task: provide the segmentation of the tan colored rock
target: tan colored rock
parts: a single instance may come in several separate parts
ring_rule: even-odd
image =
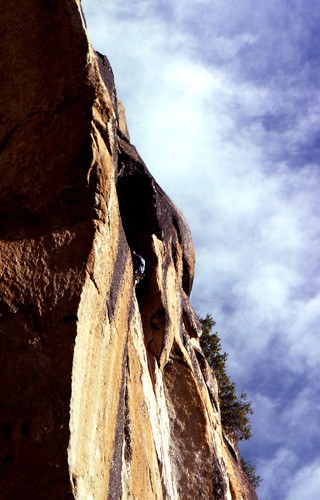
[[[118,121],[118,131],[119,135],[123,134],[124,138],[125,138],[129,141],[130,141],[130,137],[127,125],[126,115],[124,106],[122,102],[118,99],[117,100]]]
[[[192,287],[195,257],[190,232],[182,215],[158,185],[129,141],[124,109],[117,99],[111,68],[106,58],[93,51],[88,41],[79,1],[17,0],[14,6],[4,1],[0,8],[1,61],[0,142],[0,344],[2,374],[0,387],[1,423],[0,487],[1,498],[48,499],[184,499],[207,498],[224,499],[257,498],[224,441],[220,421],[216,381],[199,347],[199,324],[188,298]],[[133,248],[146,259],[145,279],[134,288],[131,252]]]

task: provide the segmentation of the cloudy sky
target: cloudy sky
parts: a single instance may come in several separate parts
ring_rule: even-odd
[[[211,314],[216,321],[224,350],[229,353],[229,371],[239,390],[244,390],[253,402],[255,412],[252,418],[253,438],[241,448],[244,456],[255,464],[263,482],[257,492],[260,500],[317,500],[320,490],[320,402],[319,398],[320,248],[319,202],[320,196],[320,121],[320,2],[312,0],[84,0],[83,7],[87,19],[89,35],[95,48],[109,57],[115,74],[118,95],[125,104],[131,138],[156,179],[184,213],[191,228],[196,249],[197,263],[192,302],[199,315]]]

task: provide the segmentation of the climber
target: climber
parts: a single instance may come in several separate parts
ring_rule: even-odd
[[[135,286],[144,278],[145,272],[145,260],[138,254],[133,250],[132,251],[132,256],[134,272],[134,286]]]

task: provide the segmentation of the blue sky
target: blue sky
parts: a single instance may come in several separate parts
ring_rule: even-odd
[[[243,454],[254,463],[263,480],[258,492],[259,500],[312,500],[318,498],[320,489],[320,404],[318,387],[320,351],[319,329],[320,317],[320,226],[319,222],[320,174],[319,164],[320,140],[320,3],[314,0],[240,0],[85,0],[83,4],[90,38],[95,48],[109,57],[115,74],[118,95],[125,105],[131,139],[156,179],[186,216],[194,238],[197,260],[192,302],[199,315],[210,313],[216,321],[223,348],[229,355],[229,371],[239,390],[244,390],[253,402],[255,412],[252,419],[253,439],[241,447]]]

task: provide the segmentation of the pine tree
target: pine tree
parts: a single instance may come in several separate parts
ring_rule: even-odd
[[[227,434],[233,437],[236,441],[247,440],[251,438],[251,427],[249,417],[253,412],[251,405],[251,401],[247,401],[247,395],[243,392],[238,396],[236,390],[236,384],[232,382],[226,372],[226,366],[228,355],[221,352],[221,341],[216,333],[210,333],[215,324],[213,318],[208,314],[205,319],[200,319],[202,326],[202,335],[200,339],[200,344],[210,366],[214,371],[217,379],[219,390],[219,395],[222,425]]]
[[[249,480],[254,489],[256,489],[260,485],[262,480],[261,476],[257,475],[256,472],[256,467],[242,457],[240,459],[242,468]]]
[[[253,413],[251,401],[248,401],[246,393],[242,392],[238,397],[235,382],[232,382],[226,371],[226,367],[228,355],[221,350],[221,342],[217,333],[212,333],[212,330],[215,325],[213,318],[208,314],[204,319],[200,318],[202,329],[202,335],[200,338],[200,344],[210,366],[214,371],[218,383],[221,417],[221,421],[224,431],[237,442],[243,440],[249,440],[252,436],[249,416]],[[253,487],[256,488],[261,483],[261,477],[255,474],[255,466],[245,461],[241,456],[241,461],[242,467]]]

